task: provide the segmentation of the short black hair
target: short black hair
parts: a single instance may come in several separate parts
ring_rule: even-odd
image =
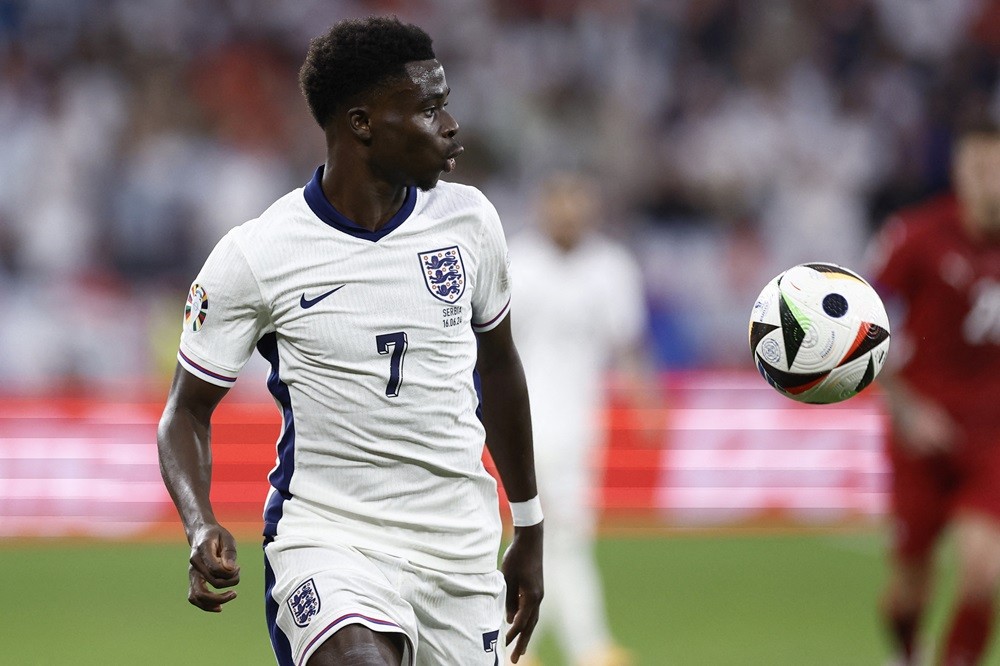
[[[405,76],[405,66],[408,62],[435,59],[431,37],[418,26],[402,23],[394,16],[373,16],[361,19],[349,19],[338,22],[325,34],[312,40],[299,74],[300,86],[313,116],[320,126],[325,128],[335,113],[359,94],[375,88],[390,79]]]

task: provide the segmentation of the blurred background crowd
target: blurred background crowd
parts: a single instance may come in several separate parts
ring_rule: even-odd
[[[0,0],[0,377],[7,391],[86,388],[93,393],[170,376],[187,287],[215,243],[229,228],[256,216],[278,196],[305,183],[324,156],[323,139],[297,90],[297,72],[310,39],[342,17],[392,12],[429,30],[453,91],[449,101],[467,148],[453,179],[479,186],[494,201],[511,235],[531,221],[538,182],[553,169],[580,169],[598,177],[605,189],[605,229],[633,246],[644,271],[655,356],[663,368],[745,366],[745,330],[750,307],[764,282],[795,262],[823,259],[863,270],[865,243],[890,210],[948,186],[948,151],[953,127],[969,109],[1000,115],[1000,3],[995,0],[325,0]]]

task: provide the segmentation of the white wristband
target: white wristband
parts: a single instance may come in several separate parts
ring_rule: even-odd
[[[514,527],[526,527],[536,525],[542,522],[543,518],[541,503],[537,495],[529,500],[521,502],[509,502]]]

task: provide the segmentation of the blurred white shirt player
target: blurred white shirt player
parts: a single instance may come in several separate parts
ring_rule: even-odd
[[[604,442],[603,417],[607,371],[631,360],[646,329],[646,314],[640,270],[626,249],[595,231],[602,214],[597,184],[579,175],[558,172],[542,186],[536,226],[511,239],[510,250],[514,296],[521,314],[511,324],[524,367],[532,406],[532,422],[539,493],[546,515],[545,571],[546,589],[538,626],[540,631],[554,630],[563,653],[573,666],[620,666],[633,662],[627,652],[616,646],[607,624],[601,582],[593,551],[597,515],[595,509],[600,447]],[[529,649],[529,664],[539,664]]]

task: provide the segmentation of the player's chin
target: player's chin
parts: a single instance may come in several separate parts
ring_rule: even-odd
[[[422,177],[414,179],[414,185],[419,189],[423,191],[427,191],[436,187],[440,180],[443,171],[437,171],[432,174],[428,174]]]

